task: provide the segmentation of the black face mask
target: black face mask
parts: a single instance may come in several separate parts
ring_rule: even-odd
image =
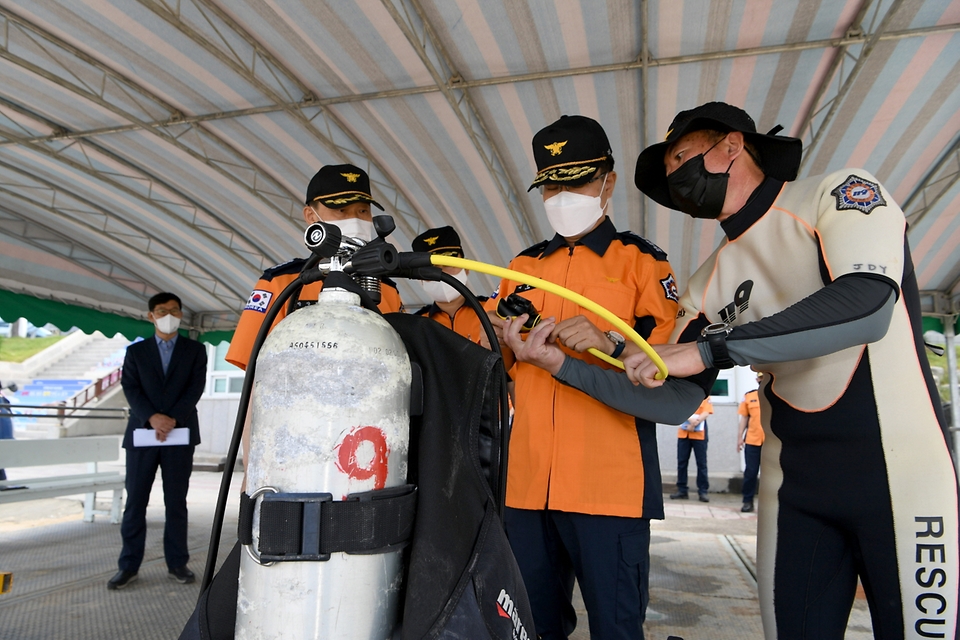
[[[690,159],[666,177],[670,198],[679,210],[695,218],[715,219],[721,214],[727,188],[730,165],[725,173],[710,173],[705,168],[704,157],[713,147],[706,152]]]

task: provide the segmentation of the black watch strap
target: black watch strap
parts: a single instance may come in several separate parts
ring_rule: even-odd
[[[701,336],[700,340],[706,342],[709,347],[713,362],[713,367],[720,369],[728,369],[734,367],[736,363],[730,357],[726,342],[726,333],[719,332],[717,333],[711,333]]]

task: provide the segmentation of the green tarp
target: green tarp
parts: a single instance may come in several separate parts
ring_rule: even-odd
[[[154,335],[154,325],[148,321],[96,310],[51,300],[42,299],[27,295],[0,290],[0,317],[9,322],[22,317],[37,326],[42,326],[49,323],[64,331],[75,327],[87,334],[97,331],[110,338],[118,333],[130,340],[140,337],[145,338]],[[210,331],[200,335],[199,340],[215,345],[232,339],[233,331]]]
[[[944,330],[944,323],[942,317],[928,316],[924,316],[922,319],[922,328],[923,332],[931,331],[935,331],[942,334]],[[955,335],[960,335],[960,318],[958,318],[955,324]]]

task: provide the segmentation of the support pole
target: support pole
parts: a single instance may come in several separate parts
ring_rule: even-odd
[[[960,436],[960,390],[958,390],[957,359],[955,343],[955,324],[958,316],[952,315],[944,318],[944,332],[946,347],[948,378],[950,391],[951,413],[951,430],[955,466],[960,474]]]

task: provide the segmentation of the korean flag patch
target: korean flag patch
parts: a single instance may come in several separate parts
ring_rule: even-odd
[[[244,307],[244,311],[250,310],[262,313],[265,313],[273,296],[273,293],[265,290],[253,290]]]
[[[667,299],[679,302],[678,288],[674,276],[671,274],[659,281],[664,290]]]
[[[830,192],[836,197],[838,210],[856,209],[868,216],[874,208],[887,204],[881,193],[879,184],[851,174],[844,182]]]

